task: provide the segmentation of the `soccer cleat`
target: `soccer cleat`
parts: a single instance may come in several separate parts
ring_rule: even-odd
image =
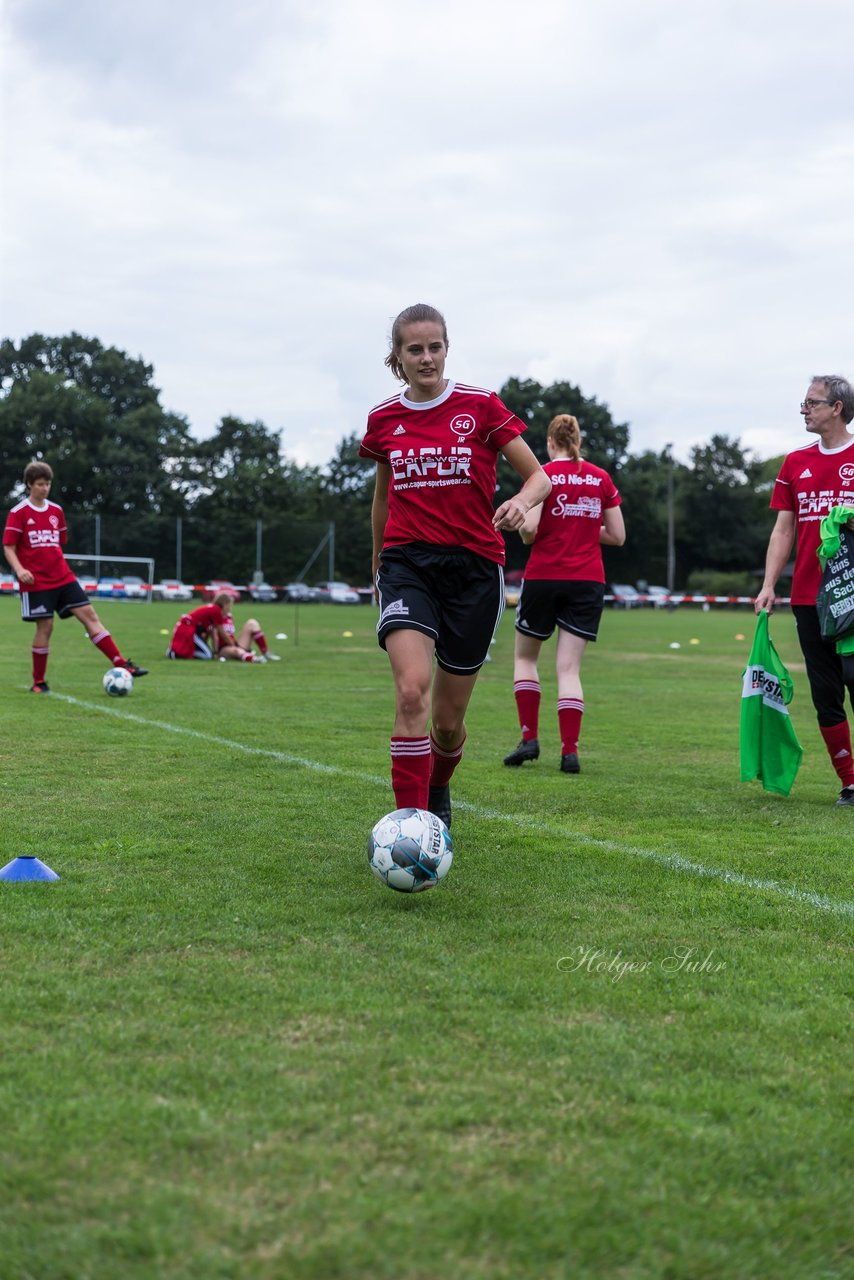
[[[148,670],[137,666],[130,659],[121,659],[115,663],[115,666],[126,670],[134,678],[142,677],[148,674]]]
[[[267,662],[267,658],[263,655],[259,654],[253,654],[248,660],[254,664],[264,664]]]
[[[581,771],[577,753],[571,752],[561,756],[560,771],[569,774],[577,774]]]
[[[854,807],[854,785],[849,785],[842,789],[836,802],[836,806],[850,806]]]
[[[281,657],[268,651],[266,655],[266,660],[272,662],[276,662],[281,661]]]
[[[428,797],[428,811],[436,815],[450,830],[452,816],[450,789],[449,783],[439,787],[430,787]]]
[[[30,691],[39,694],[50,694],[50,689],[48,683],[44,681],[38,681],[33,684]]]
[[[535,760],[539,757],[540,751],[538,739],[534,738],[527,741],[522,740],[514,750],[504,758],[503,765],[510,766],[520,766],[525,762],[531,760]]]

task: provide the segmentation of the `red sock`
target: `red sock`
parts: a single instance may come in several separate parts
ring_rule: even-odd
[[[458,747],[448,751],[440,748],[431,734],[429,739],[431,751],[431,770],[429,782],[430,787],[443,787],[448,784],[462,756],[465,737]]]
[[[430,782],[431,759],[430,740],[428,736],[414,737],[391,736],[391,776],[396,808],[412,807],[426,809]]]
[[[519,680],[514,682],[514,694],[523,741],[529,741],[538,738],[538,722],[541,694],[541,687],[539,681],[533,680]]]
[[[847,719],[832,726],[819,726],[823,738],[831,761],[844,787],[854,785],[854,758],[852,758],[852,748],[849,724]]]
[[[266,655],[268,652],[268,645],[263,631],[258,630],[258,631],[252,633],[251,638],[258,647],[262,655]]]
[[[44,682],[45,680],[49,651],[48,647],[40,648],[32,647],[32,656],[33,684]]]
[[[558,698],[558,719],[562,754],[577,754],[581,723],[584,711],[584,703],[582,699]]]
[[[120,652],[108,631],[103,631],[95,635],[90,637],[93,643],[107,658],[114,666],[121,665],[123,661]]]

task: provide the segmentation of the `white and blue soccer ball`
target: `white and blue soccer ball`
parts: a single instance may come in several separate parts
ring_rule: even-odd
[[[402,808],[385,815],[373,828],[368,840],[368,857],[371,870],[387,887],[403,892],[422,892],[433,887],[447,876],[453,861],[453,840],[445,824],[435,815],[428,811],[416,808]]]
[[[103,686],[107,694],[114,697],[124,697],[131,693],[133,686],[133,678],[129,671],[122,668],[115,667],[107,671],[103,678]]]

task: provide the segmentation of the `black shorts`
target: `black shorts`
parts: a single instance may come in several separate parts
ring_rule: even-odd
[[[515,627],[518,632],[542,640],[550,638],[556,626],[588,641],[596,641],[604,600],[604,583],[583,580],[524,580],[516,611]]]
[[[823,727],[831,727],[846,719],[845,695],[847,687],[849,698],[854,706],[854,682],[847,682],[846,664],[836,650],[835,641],[822,638],[816,606],[792,605],[792,611],[796,625],[798,640],[803,656],[812,699],[819,725]]]
[[[74,580],[59,587],[33,591],[21,591],[21,610],[22,620],[28,622],[37,622],[43,618],[52,616],[56,611],[61,619],[69,617],[73,610],[87,605],[91,602],[78,581]]]
[[[435,640],[437,664],[449,673],[463,675],[476,673],[485,661],[504,607],[503,569],[500,565],[462,547],[439,547],[423,542],[385,548],[381,554],[377,581],[380,609],[377,633],[380,645],[384,648],[388,632],[398,629],[415,629]]]

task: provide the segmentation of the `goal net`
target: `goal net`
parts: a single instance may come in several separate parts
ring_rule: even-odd
[[[155,563],[153,558],[101,555],[77,555],[65,553],[65,560],[91,599],[115,599],[151,602]]]

